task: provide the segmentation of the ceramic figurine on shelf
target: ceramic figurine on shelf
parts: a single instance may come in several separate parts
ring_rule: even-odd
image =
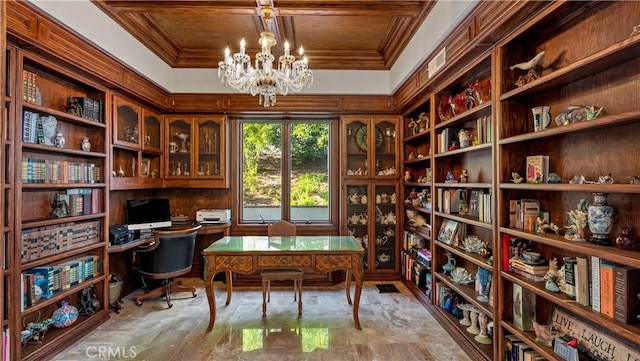
[[[445,255],[447,258],[447,262],[446,264],[442,266],[443,270],[443,275],[447,273],[447,272],[451,273],[455,268],[456,264],[456,260],[455,259],[451,253],[447,251]]]
[[[533,58],[526,62],[519,63],[509,67],[510,70],[518,69],[523,70],[527,70],[526,74],[519,76],[515,84],[516,86],[520,87],[529,83],[537,79],[542,75],[543,67],[539,64],[543,57],[546,52],[542,51],[535,56]]]
[[[553,331],[550,325],[541,325],[534,321],[533,324],[536,337],[535,341],[540,344],[551,348],[553,340],[557,337],[561,336],[561,332],[557,331]]]
[[[525,179],[521,176],[520,176],[518,172],[513,172],[511,173],[512,179],[511,177],[511,182],[516,183],[520,183]]]
[[[621,226],[622,230],[620,234],[616,238],[615,243],[618,248],[629,250],[640,250],[640,239],[637,238],[631,233],[633,228],[632,226]]]
[[[471,136],[468,130],[462,129],[459,130],[458,136],[459,140],[460,148],[465,148],[471,146]]]
[[[561,177],[556,173],[552,173],[554,172],[548,174],[547,183],[555,184],[560,183],[561,183]]]
[[[467,169],[463,169],[460,176],[460,183],[467,183],[468,177],[468,173]]]
[[[581,199],[576,209],[566,212],[568,219],[569,225],[565,228],[567,228],[564,238],[569,240],[580,241],[585,241],[585,236],[584,229],[587,224],[587,203],[586,199]]]
[[[456,182],[452,171],[448,171],[445,177],[445,183],[454,183]]]
[[[625,177],[629,180],[629,184],[633,184],[638,185],[640,184],[640,177],[636,176],[627,176],[629,177]]]

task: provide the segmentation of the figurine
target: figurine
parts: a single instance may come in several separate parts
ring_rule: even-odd
[[[454,172],[448,171],[445,178],[445,183],[456,183],[453,173]]]
[[[546,219],[541,219],[543,218],[538,217],[536,221],[537,225],[536,232],[539,233],[544,233],[548,230],[550,230],[557,234],[559,234],[559,227],[553,223],[552,222],[548,223]]]
[[[580,241],[585,241],[585,236],[584,229],[587,223],[587,200],[582,198],[578,204],[576,209],[566,212],[569,218],[569,225],[565,228],[567,228],[564,238],[569,240]]]
[[[460,176],[460,183],[467,183],[468,178],[468,174],[467,169],[463,169]]]
[[[640,177],[636,176],[627,176],[629,177],[625,177],[631,182],[628,184],[633,184],[637,185],[640,184]]]
[[[609,175],[599,175],[598,184],[612,184],[615,182],[611,173],[607,174]]]
[[[603,109],[603,107],[597,108],[597,109],[593,106],[591,106],[587,108],[586,120],[593,120],[597,118],[600,114]]]
[[[65,144],[66,144],[66,140],[64,136],[61,132],[57,132],[55,135],[54,142],[55,146],[60,148],[64,148]]]
[[[471,146],[471,137],[469,131],[464,129],[460,129],[458,135],[460,146],[461,148],[465,148]]]
[[[49,214],[49,218],[60,218],[67,217],[69,212],[68,211],[68,204],[57,194],[56,193],[53,197],[51,204],[52,208],[52,212]]]
[[[599,116],[603,109],[604,108],[595,108],[594,106],[576,105],[568,105],[562,112],[556,116],[555,121],[558,126],[567,125],[586,120],[591,120],[595,119]]]
[[[545,53],[544,51],[540,51],[535,57],[528,61],[516,64],[510,67],[510,70],[518,69],[523,70],[527,70],[526,74],[519,76],[515,84],[515,85],[519,87],[527,84],[537,79],[542,75],[543,67],[540,65],[538,65],[542,59]]]
[[[543,325],[539,324],[534,320],[533,324],[536,337],[535,341],[540,344],[549,347],[551,347],[554,339],[562,335],[560,331],[553,331],[550,325]]]
[[[79,117],[83,117],[83,109],[77,97],[69,96],[68,98],[67,113],[78,116]]]
[[[556,173],[549,173],[548,177],[547,182],[548,183],[554,184],[561,183],[561,177]]]
[[[81,149],[86,152],[89,152],[91,149],[91,144],[89,138],[86,137],[82,139],[81,144]]]
[[[511,177],[512,175],[511,181],[514,183],[520,183],[524,180],[523,177],[520,176],[518,172],[512,172]]]
[[[575,175],[569,182],[569,184],[583,184],[585,181],[585,177],[582,175]]]

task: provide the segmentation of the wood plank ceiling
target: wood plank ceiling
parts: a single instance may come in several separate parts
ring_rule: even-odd
[[[181,1],[97,0],[91,1],[173,68],[216,68],[218,62],[224,58],[224,48],[229,47],[232,53],[239,51],[239,43],[242,38],[246,40],[247,53],[253,57],[259,50],[258,39],[265,26],[260,10],[264,6],[274,8],[274,20],[270,30],[274,33],[278,43],[273,52],[276,57],[282,54],[284,41],[288,40],[293,50],[303,46],[311,69],[344,70],[386,70],[390,69],[435,4],[435,1],[419,0],[408,1],[400,0],[229,0],[207,1],[203,0]]]

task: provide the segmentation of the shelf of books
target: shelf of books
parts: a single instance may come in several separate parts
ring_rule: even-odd
[[[16,94],[22,94],[21,99],[16,99],[15,114],[11,120],[13,139],[17,139],[10,179],[15,189],[14,226],[8,225],[13,235],[8,241],[12,253],[6,258],[11,266],[7,285],[21,295],[11,300],[8,306],[8,319],[11,359],[37,360],[48,357],[63,345],[71,343],[88,329],[95,327],[108,318],[106,243],[107,229],[106,216],[108,189],[106,180],[109,137],[104,119],[109,115],[107,91],[99,86],[76,76],[73,71],[34,54],[17,50],[16,65],[9,70],[22,76],[15,83]],[[61,323],[56,314],[63,311],[69,314],[67,322]],[[88,308],[87,297],[94,301]]]
[[[640,4],[633,2],[556,2],[531,18],[496,46],[496,60],[499,127],[497,141],[497,210],[499,268],[498,292],[502,301],[502,320],[496,332],[501,343],[499,359],[526,360],[548,359],[553,360],[640,360],[640,245],[633,229],[640,228],[637,205],[640,201],[640,183],[637,179],[640,160],[637,150],[630,148],[640,123],[640,103],[637,94],[640,35],[632,30],[638,21],[619,15],[640,12]],[[587,41],[596,34],[600,37],[597,42]]]

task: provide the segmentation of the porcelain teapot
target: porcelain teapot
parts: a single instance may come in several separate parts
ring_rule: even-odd
[[[349,217],[349,222],[352,224],[358,224],[360,221],[360,216],[354,213],[354,214]]]
[[[360,198],[361,198],[359,194],[358,193],[354,193],[349,196],[349,201],[353,204],[359,204],[360,202]]]

